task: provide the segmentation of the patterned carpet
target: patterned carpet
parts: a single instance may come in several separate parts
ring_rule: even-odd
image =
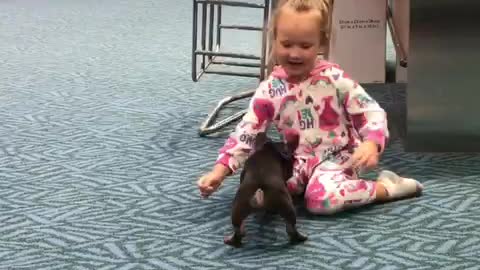
[[[200,199],[195,183],[199,175],[209,169],[225,139],[226,131],[210,138],[198,138],[196,129],[222,96],[253,87],[256,80],[235,77],[205,76],[198,84],[190,80],[191,2],[170,0],[104,1],[45,0],[33,1],[0,1],[0,146],[0,269],[324,269],[479,269],[480,229],[480,155],[405,153],[402,146],[405,85],[365,86],[389,112],[393,137],[381,166],[418,179],[427,186],[424,197],[366,208],[328,217],[311,217],[299,206],[299,228],[311,238],[304,244],[293,247],[287,246],[283,223],[276,217],[270,224],[260,225],[251,217],[247,226],[248,236],[243,249],[233,250],[222,243],[223,235],[230,232],[229,208],[238,178],[233,176],[221,190],[208,200]],[[249,40],[232,34],[232,43],[248,48]],[[251,16],[237,13],[236,19],[251,20]],[[239,110],[246,102],[240,102],[230,110]]]

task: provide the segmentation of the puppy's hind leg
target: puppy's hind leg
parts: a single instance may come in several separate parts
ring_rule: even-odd
[[[250,200],[257,188],[244,183],[240,185],[234,200],[231,217],[234,233],[224,238],[224,243],[236,247],[240,247],[242,243],[242,239],[245,233],[244,230],[244,221],[253,210],[250,204]]]
[[[296,223],[296,215],[294,206],[291,198],[287,191],[282,193],[278,198],[278,212],[284,220],[286,224],[286,231],[288,235],[291,244],[295,244],[300,243],[305,241],[309,238],[297,230]]]

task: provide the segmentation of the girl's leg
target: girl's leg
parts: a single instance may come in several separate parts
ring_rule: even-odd
[[[341,171],[327,171],[315,170],[306,188],[305,195],[306,208],[311,212],[315,214],[331,214],[339,212],[347,208],[356,207],[367,204],[377,202],[386,202],[418,195],[423,191],[423,186],[415,180],[407,178],[403,178],[392,172],[388,171],[381,172],[377,181],[364,180],[360,179],[353,179],[348,175]]]
[[[351,179],[342,171],[329,171],[315,170],[307,185],[304,196],[307,210],[314,214],[318,214],[323,215],[336,213],[342,211],[346,208],[355,207],[375,202],[376,198],[377,183],[375,181],[371,181],[358,179]]]

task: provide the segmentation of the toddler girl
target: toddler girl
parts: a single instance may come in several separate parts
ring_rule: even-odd
[[[219,187],[226,177],[240,170],[251,150],[257,133],[264,132],[272,123],[282,135],[285,141],[299,140],[299,145],[295,152],[294,176],[288,181],[289,191],[293,194],[304,194],[306,208],[311,212],[317,214],[331,214],[355,206],[376,202],[384,202],[418,195],[424,187],[415,180],[401,177],[390,171],[382,171],[379,175],[377,181],[359,179],[357,175],[358,169],[371,169],[377,165],[389,135],[386,114],[376,101],[357,83],[353,80],[336,64],[322,60],[318,60],[317,55],[324,41],[325,31],[328,20],[328,12],[324,0],[287,0],[280,3],[272,19],[273,37],[272,51],[277,65],[268,78],[260,84],[250,102],[248,111],[221,149],[215,165],[211,171],[200,178],[198,184],[202,196],[207,197]],[[261,204],[261,196],[256,197]]]

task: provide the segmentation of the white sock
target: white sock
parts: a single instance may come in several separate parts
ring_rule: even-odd
[[[423,189],[423,185],[414,179],[401,177],[392,171],[385,170],[379,173],[378,182],[383,184],[390,198],[395,199],[409,197],[416,195],[421,193]]]

